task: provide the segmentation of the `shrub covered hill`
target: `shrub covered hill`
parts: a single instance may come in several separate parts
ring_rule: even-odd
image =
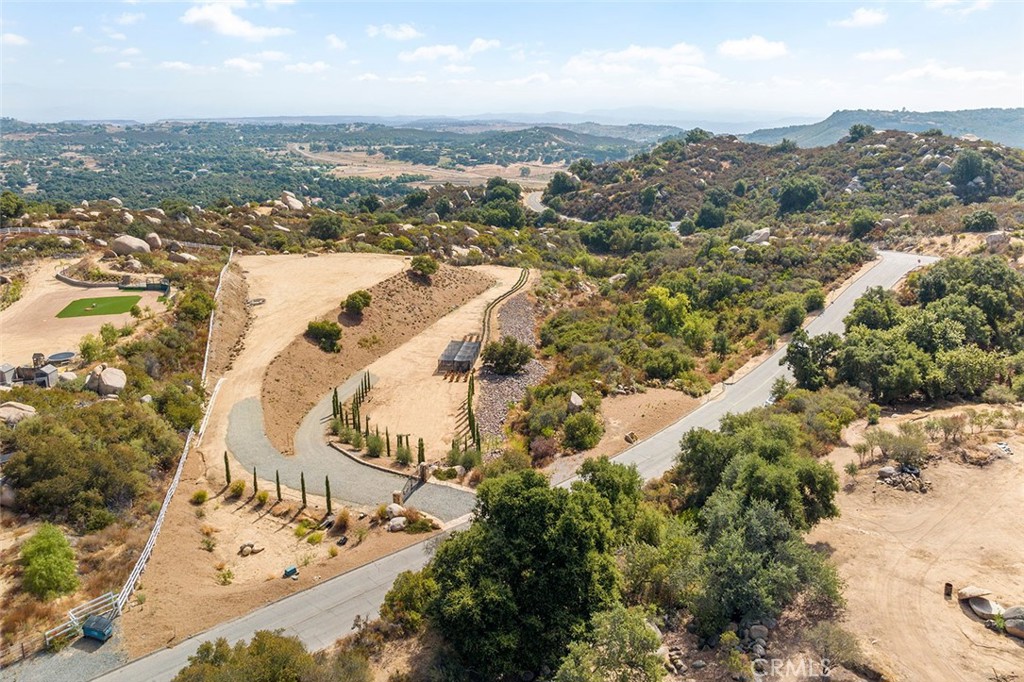
[[[971,203],[998,197],[1015,197],[1024,187],[1024,151],[988,142],[959,140],[933,130],[917,133],[877,131],[865,124],[852,126],[845,139],[828,147],[801,149],[788,140],[771,147],[744,142],[733,136],[716,136],[696,128],[628,161],[596,165],[584,160],[571,165],[571,174],[556,175],[544,196],[549,205],[561,213],[591,221],[620,213],[641,214],[656,218],[682,221],[680,232],[713,228],[742,219],[766,226],[836,224],[859,209],[885,214],[934,213],[955,203]]]

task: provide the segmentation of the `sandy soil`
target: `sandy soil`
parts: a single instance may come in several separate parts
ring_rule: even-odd
[[[55,315],[72,301],[83,298],[131,295],[140,295],[139,307],[148,307],[155,313],[162,313],[167,308],[157,300],[161,294],[155,291],[124,292],[113,288],[89,289],[71,286],[58,281],[54,276],[57,271],[72,263],[45,259],[28,271],[21,298],[5,310],[0,311],[0,360],[16,365],[30,363],[33,353],[40,352],[48,355],[62,351],[77,351],[81,339],[84,335],[97,333],[102,325],[108,323],[120,326],[133,321],[130,314],[88,316],[59,319]]]
[[[306,145],[288,144],[288,150],[304,157],[325,163],[334,164],[333,174],[342,177],[361,177],[374,179],[405,174],[428,175],[430,180],[412,184],[425,187],[446,183],[469,186],[483,184],[492,177],[498,176],[514,181],[528,189],[545,187],[555,173],[568,167],[561,164],[546,164],[535,162],[516,163],[506,167],[495,164],[490,164],[453,169],[409,163],[396,160],[387,160],[380,154],[371,156],[361,151],[349,151],[310,153]],[[520,167],[530,168],[530,175],[525,177],[520,176]]]
[[[214,341],[211,345],[208,366],[208,375],[216,377],[221,376],[231,369],[234,360],[244,347],[245,336],[251,324],[252,318],[251,310],[246,304],[248,297],[248,284],[242,272],[241,266],[235,260],[224,273],[217,305],[218,309],[214,322]]]
[[[612,457],[631,447],[624,436],[632,430],[641,441],[672,424],[700,405],[702,401],[676,390],[659,388],[648,388],[646,392],[621,396],[615,395],[607,397],[601,402],[601,413],[604,420],[605,432],[600,442],[593,449],[570,456],[557,459],[543,469],[555,483],[575,475],[576,470],[585,459],[603,456]]]
[[[403,272],[367,289],[372,294],[372,303],[359,318],[344,314],[337,305],[325,316],[338,321],[344,327],[340,354],[324,353],[299,333],[294,333],[289,343],[268,366],[262,385],[262,401],[266,433],[272,445],[287,455],[294,451],[293,440],[300,423],[312,407],[333,388],[364,368],[376,373],[372,363],[413,339],[447,313],[457,310],[472,299],[493,286],[493,278],[486,268],[454,268],[442,266],[428,284]],[[428,337],[427,341],[415,341],[415,348],[425,348],[420,364],[426,363],[426,368],[398,365],[388,371],[388,377],[403,379],[425,370],[433,372],[437,358],[447,342],[447,337],[439,346]],[[371,416],[371,422],[387,427],[389,423],[372,403],[364,403],[361,414]],[[461,329],[455,338],[480,330],[481,305],[476,314],[476,322]],[[365,287],[353,287],[336,296],[336,302],[355,289]],[[376,404],[381,405],[386,398],[383,394]],[[302,329],[310,318],[303,318]]]
[[[257,608],[421,540],[428,536],[384,532],[382,528],[373,528],[357,546],[355,527],[367,528],[367,520],[358,521],[353,509],[347,546],[335,548],[336,536],[326,534],[322,543],[313,546],[293,533],[298,523],[299,494],[283,489],[284,502],[259,509],[247,493],[241,500],[226,500],[220,495],[203,504],[204,517],[200,519],[188,499],[199,488],[221,494],[219,473],[214,481],[205,480],[203,459],[194,452],[186,465],[185,476],[171,504],[163,530],[141,584],[123,617],[125,648],[131,659],[180,641],[224,621],[244,615]],[[318,520],[325,514],[325,501],[310,494],[304,516]],[[244,558],[237,552],[243,542],[253,542],[264,551]],[[299,580],[282,579],[283,568],[292,565],[299,567]],[[229,586],[218,583],[218,573],[223,568],[234,574]],[[207,536],[216,544],[210,552],[202,544]],[[337,549],[337,556],[330,557],[332,547]]]
[[[873,481],[877,465],[863,471],[855,488],[838,494],[842,517],[822,523],[809,534],[808,540],[828,547],[847,585],[848,612],[846,626],[861,638],[863,648],[880,670],[890,672],[893,679],[917,682],[988,679],[991,673],[1021,673],[1024,662],[1024,642],[990,632],[954,600],[943,599],[943,584],[948,581],[956,588],[974,584],[991,590],[995,599],[1005,606],[1024,604],[1024,566],[1020,554],[1020,540],[1024,535],[1024,516],[1019,511],[1024,503],[1024,432],[980,433],[983,441],[1007,440],[1016,454],[979,468],[944,459],[931,463],[922,474],[934,487],[926,494],[898,491]],[[849,447],[834,450],[828,457],[838,468],[857,459]],[[859,423],[851,427],[846,439],[858,442]],[[924,416],[915,414],[884,420],[883,424]],[[953,414],[963,409],[940,411]]]
[[[361,409],[363,414],[370,416],[372,424],[389,427],[391,434],[412,434],[411,441],[414,447],[418,437],[424,438],[428,459],[435,459],[446,453],[458,429],[459,416],[467,395],[468,384],[462,381],[452,382],[436,372],[437,358],[448,342],[471,333],[480,333],[484,308],[494,299],[510,289],[520,277],[521,269],[487,265],[470,269],[495,280],[491,286],[459,308],[438,320],[406,343],[368,366],[369,373],[379,378]]]

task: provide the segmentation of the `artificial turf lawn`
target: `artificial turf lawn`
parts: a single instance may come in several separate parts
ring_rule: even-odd
[[[78,299],[70,303],[55,316],[58,318],[121,314],[127,312],[141,300],[141,296],[135,295],[119,296],[93,298],[86,298]]]

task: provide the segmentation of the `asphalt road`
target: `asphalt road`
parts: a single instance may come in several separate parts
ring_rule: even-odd
[[[348,633],[356,615],[374,617],[394,579],[402,571],[419,569],[427,562],[432,540],[403,550],[253,612],[242,618],[225,623],[170,648],[152,654],[96,679],[105,682],[165,681],[171,679],[203,641],[223,637],[230,642],[248,638],[257,630],[282,628],[287,634],[296,635],[312,650],[321,649]],[[723,391],[719,397],[705,404],[668,428],[639,443],[614,459],[619,463],[636,465],[645,479],[657,477],[672,466],[682,434],[694,427],[715,428],[724,414],[745,411],[764,403],[776,378],[783,375],[786,370],[778,364],[785,351],[784,345],[765,362]],[[910,271],[937,259],[893,252],[881,252],[879,262],[854,282],[820,315],[808,325],[808,333],[843,332],[843,320],[856,300],[867,288],[875,286],[891,287]],[[558,484],[568,485],[571,479]]]

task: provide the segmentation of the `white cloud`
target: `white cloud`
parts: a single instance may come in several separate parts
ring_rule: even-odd
[[[929,0],[925,4],[928,9],[937,10],[947,14],[952,14],[964,16],[990,8],[993,4],[992,0],[976,0],[972,1],[960,0]]]
[[[589,80],[602,76],[616,76],[633,79],[654,77],[664,80],[706,83],[721,81],[721,76],[714,72],[701,66],[704,61],[703,52],[697,47],[684,43],[678,43],[670,47],[651,47],[632,45],[622,50],[614,51],[587,50],[571,57],[562,68],[567,75]]]
[[[159,68],[166,70],[183,71],[195,71],[197,67],[191,64],[181,61],[164,61],[160,63]]]
[[[393,40],[400,41],[405,41],[421,37],[425,35],[410,24],[404,23],[396,26],[391,24],[375,25],[369,25],[366,29],[366,34],[372,38],[380,36]]]
[[[92,48],[92,52],[98,54],[104,54],[116,52],[116,48],[106,45],[101,45]]]
[[[72,27],[71,32],[75,34],[78,34],[83,32],[84,31],[84,27],[79,25],[80,26],[76,26]]]
[[[123,56],[136,56],[142,53],[140,49],[132,47],[130,48],[125,48],[119,53]]]
[[[330,48],[336,50],[342,50],[346,49],[347,45],[345,41],[341,39],[335,34],[332,33],[326,36],[326,40]]]
[[[832,25],[847,28],[861,28],[875,26],[883,24],[887,21],[888,17],[887,13],[881,10],[863,8],[859,8],[854,11],[850,17],[829,23]]]
[[[105,35],[111,39],[121,41],[126,40],[127,36],[123,33],[117,31],[109,27],[103,26],[102,30]]]
[[[273,10],[280,6],[283,6],[295,4],[296,0],[264,0],[264,6],[269,9]]]
[[[500,41],[495,39],[488,39],[476,38],[471,43],[467,50],[469,54],[474,54],[486,51],[490,49],[498,49],[501,45]]]
[[[786,44],[781,41],[770,41],[759,35],[753,35],[748,38],[742,39],[726,40],[717,46],[718,53],[723,56],[741,60],[767,60],[785,56],[788,52]]]
[[[537,72],[524,77],[499,81],[495,84],[499,86],[522,86],[534,84],[549,84],[552,80],[549,74],[542,72]]]
[[[1010,76],[1007,72],[998,70],[973,70],[958,66],[944,66],[933,60],[927,62],[922,66],[909,69],[900,73],[890,75],[885,80],[889,82],[904,82],[918,80],[931,80],[962,83],[969,83],[979,81],[1010,81]]]
[[[292,30],[281,27],[257,26],[234,12],[234,7],[244,6],[244,4],[223,2],[217,3],[206,2],[197,6],[191,7],[181,16],[180,21],[188,25],[193,25],[210,30],[222,35],[254,41],[258,41],[267,38],[290,34]]]
[[[248,74],[256,74],[261,72],[263,68],[263,63],[241,57],[226,59],[223,63],[225,67],[238,70]]]
[[[390,77],[386,80],[392,83],[409,84],[426,83],[427,81],[426,77],[419,75],[413,76]]]
[[[881,48],[873,50],[857,53],[855,56],[857,60],[873,62],[884,61],[899,61],[906,57],[901,50],[897,48]]]
[[[280,51],[267,50],[247,55],[248,58],[260,61],[285,61],[289,56],[285,53]]]
[[[122,14],[116,19],[116,23],[122,25],[133,25],[145,18],[145,14],[141,13],[133,13],[127,12]]]
[[[121,61],[114,64],[115,68],[123,70],[127,70],[133,68],[132,64],[127,61]]]
[[[301,62],[289,64],[284,67],[286,71],[306,74],[321,73],[329,68],[328,64],[322,61],[318,61],[310,63]]]
[[[475,71],[475,67],[466,65],[453,64],[449,64],[442,69],[446,72],[456,74],[466,74]]]
[[[380,78],[377,74],[368,72],[359,75],[356,78],[357,81],[368,82],[380,80]]]
[[[436,45],[420,47],[410,52],[403,52],[398,55],[399,59],[406,62],[429,61],[435,61],[442,58],[454,61],[460,60],[465,58],[465,53],[458,47],[454,45],[448,44],[446,45]]]
[[[20,35],[13,33],[3,33],[0,37],[0,44],[7,46],[23,46],[28,45],[30,41],[26,38]]]

